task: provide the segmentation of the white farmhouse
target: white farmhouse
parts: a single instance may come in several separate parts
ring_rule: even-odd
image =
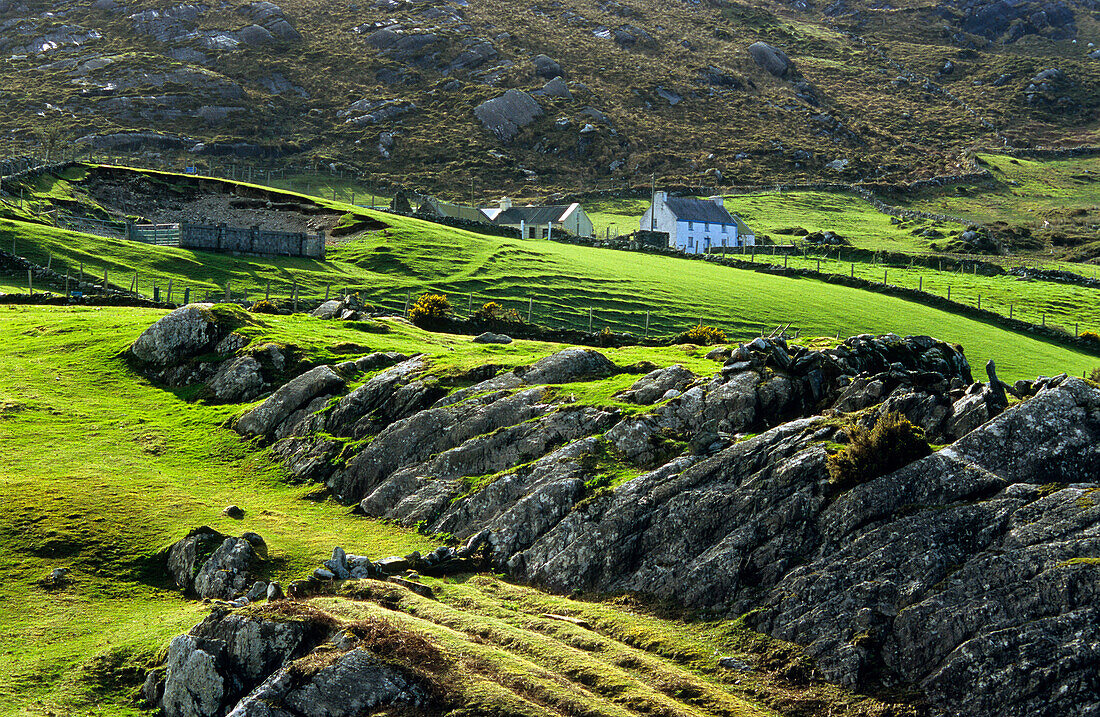
[[[741,219],[726,210],[722,196],[705,199],[669,197],[667,192],[655,192],[653,202],[640,221],[640,230],[668,233],[670,247],[689,253],[704,253],[713,248],[755,246],[755,235]]]

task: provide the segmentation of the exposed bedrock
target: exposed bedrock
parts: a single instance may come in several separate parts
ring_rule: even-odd
[[[597,352],[581,349],[561,351],[526,369],[497,373],[489,366],[473,386],[452,391],[431,375],[431,360],[417,356],[380,372],[350,392],[335,382],[285,408],[286,385],[252,411],[277,416],[259,433],[301,478],[326,482],[337,497],[365,513],[479,542],[494,567],[552,590],[640,591],[692,606],[745,614],[760,631],[804,645],[828,679],[862,689],[877,686],[918,688],[943,715],[1084,715],[1100,711],[1100,685],[1093,666],[1100,658],[1100,387],[1063,376],[1005,386],[988,365],[989,383],[975,383],[962,350],[927,337],[855,336],[833,349],[814,351],[763,338],[709,355],[724,362],[710,378],[671,365],[640,377],[618,397],[641,408],[636,412],[571,403],[570,382],[598,380],[623,371]],[[830,456],[890,411],[903,414],[942,450],[845,483],[830,478]],[[1008,393],[1020,393],[1023,399],[1009,407]]]

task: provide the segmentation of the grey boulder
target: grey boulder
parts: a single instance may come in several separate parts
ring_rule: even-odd
[[[512,340],[510,336],[490,332],[486,332],[476,336],[472,342],[484,344],[508,344],[512,342]]]
[[[510,89],[501,96],[487,101],[477,106],[473,112],[482,125],[499,139],[506,142],[512,140],[520,129],[530,124],[544,113],[536,100],[528,93],[515,89]]]
[[[190,304],[172,311],[144,331],[132,345],[130,350],[133,356],[146,363],[162,366],[177,364],[213,348],[218,342],[220,333],[214,316],[209,310],[212,304]]]
[[[756,42],[749,46],[748,50],[756,64],[774,76],[782,78],[794,67],[789,58],[783,51],[764,42]]]
[[[594,350],[579,348],[568,348],[540,360],[526,370],[522,375],[523,382],[531,385],[563,383],[595,378],[607,377],[619,373],[620,369],[602,354]]]

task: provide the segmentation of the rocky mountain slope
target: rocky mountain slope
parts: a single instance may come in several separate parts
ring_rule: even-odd
[[[618,366],[593,349],[565,349],[520,370],[501,373],[492,365],[469,372],[467,388],[444,389],[424,357],[370,355],[356,361],[291,371],[278,345],[251,346],[209,305],[192,305],[165,316],[135,342],[131,354],[149,375],[175,385],[238,386],[229,393],[245,401],[279,386],[235,420],[240,434],[269,442],[299,478],[324,482],[334,496],[368,514],[454,536],[466,544],[455,555],[409,556],[398,567],[426,568],[476,557],[516,578],[559,591],[632,591],[745,618],[762,632],[803,645],[825,678],[861,690],[910,690],[926,699],[937,715],[1084,715],[1097,708],[1097,529],[1100,513],[1094,500],[1100,476],[1100,388],[1065,376],[1006,386],[988,366],[989,382],[975,383],[962,350],[925,337],[857,336],[832,349],[813,351],[771,338],[712,352],[716,373],[702,377],[676,365],[647,372],[619,397],[639,407],[634,412],[576,403],[569,384],[642,368]],[[350,558],[337,549],[328,564],[291,590],[297,599],[332,589],[334,580],[385,576],[388,564]],[[215,659],[175,642],[168,671],[149,687],[154,696],[178,690],[179,661]],[[900,413],[941,449],[900,433],[867,447]],[[246,536],[223,543],[224,559],[253,550]],[[238,599],[248,585],[243,578],[228,592],[219,581],[213,596]],[[248,698],[232,714],[261,714]],[[350,641],[334,665],[357,659]],[[288,680],[271,671],[270,690]],[[862,468],[845,473],[844,454]],[[417,697],[403,688],[397,702]]]
[[[525,5],[488,0],[383,0],[337,5],[310,0],[210,3],[0,0],[0,53],[6,154],[38,142],[54,150],[76,146],[102,152],[142,152],[188,165],[232,161],[349,167],[465,197],[469,183],[544,193],[562,188],[646,186],[652,174],[692,186],[822,179],[896,181],[967,168],[959,153],[969,147],[1089,142],[1096,125],[1098,74],[1091,43],[1099,40],[1095,0],[1022,1],[948,0],[939,3],[799,2],[556,0]]]

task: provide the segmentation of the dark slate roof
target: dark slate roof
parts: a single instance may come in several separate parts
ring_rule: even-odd
[[[555,206],[515,206],[503,211],[494,219],[494,223],[501,225],[518,225],[522,219],[527,225],[542,225],[552,222],[559,222],[571,205],[557,205]]]
[[[665,203],[680,221],[694,221],[724,224],[735,224],[736,222],[727,210],[723,207],[719,207],[714,201],[679,197],[668,197]]]

